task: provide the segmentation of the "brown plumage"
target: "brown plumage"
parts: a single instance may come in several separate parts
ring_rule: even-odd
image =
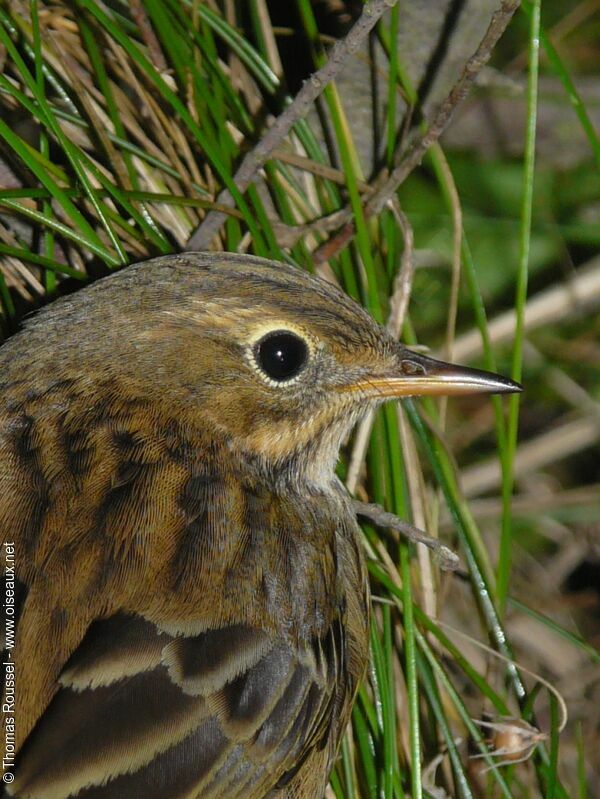
[[[263,797],[320,798],[368,659],[368,589],[357,524],[348,497],[333,472],[341,440],[366,408],[386,397],[407,394],[515,390],[515,384],[481,373],[446,366],[404,349],[341,292],[301,271],[248,256],[191,254],[160,258],[129,268],[43,310],[0,349],[0,531],[3,541],[14,541],[18,590],[16,646],[7,653],[16,666],[18,754],[9,795],[30,799],[258,799]]]

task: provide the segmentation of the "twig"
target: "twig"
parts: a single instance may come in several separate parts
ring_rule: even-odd
[[[346,186],[346,177],[342,170],[314,160],[283,148],[276,148],[271,155],[278,160],[291,165],[300,170],[306,171],[319,177],[329,180],[342,186]],[[356,186],[361,193],[372,193],[373,188],[370,184],[360,180],[356,180]]]
[[[567,422],[560,419],[553,422],[552,428],[536,437],[519,445],[515,460],[515,474],[517,481],[581,451],[594,446],[600,439],[600,420],[592,415],[580,418],[567,417]],[[461,484],[463,495],[468,498],[480,496],[486,492],[496,490],[501,484],[502,479],[500,467],[496,459],[492,458],[462,471]]]
[[[528,299],[525,311],[525,328],[528,333],[546,324],[557,324],[573,315],[582,316],[600,307],[600,257],[596,256],[584,266],[580,267],[565,281],[542,291]],[[509,310],[497,316],[489,322],[488,331],[491,343],[498,344],[513,340],[515,325],[515,310]],[[479,354],[483,348],[480,331],[475,329],[455,339],[452,356],[459,361],[465,361]]]
[[[340,224],[344,223],[351,217],[351,212],[349,208],[343,208],[328,215],[320,217],[311,222],[298,225],[288,225],[272,219],[273,229],[275,233],[278,244],[282,247],[293,247],[299,239],[311,234],[320,234],[329,232],[339,228]],[[229,209],[230,214],[233,209]]]
[[[404,243],[400,266],[395,278],[390,303],[389,317],[386,326],[394,338],[398,339],[401,334],[410,299],[415,266],[414,265],[414,236],[412,228],[397,199],[393,198],[389,205],[396,220],[402,232]]]
[[[454,111],[466,96],[477,76],[489,59],[493,49],[519,5],[521,0],[504,0],[498,10],[493,15],[487,30],[476,51],[465,65],[459,79],[439,108],[426,132],[416,139],[387,178],[370,198],[365,207],[365,217],[379,214],[406,178],[421,162],[428,149],[438,140],[450,121]],[[328,259],[335,255],[345,247],[354,234],[355,226],[350,222],[330,241],[325,243],[314,255],[317,262],[321,259],[320,249],[325,250]]]
[[[459,562],[458,556],[438,540],[430,537],[426,533],[395,515],[386,511],[378,505],[373,503],[366,503],[356,500],[352,500],[356,515],[367,519],[377,526],[394,530],[413,542],[423,544],[435,553],[439,559],[440,568],[450,571],[454,571],[458,568]]]
[[[515,495],[512,504],[514,516],[530,516],[550,513],[553,510],[574,507],[590,506],[594,508],[600,505],[600,481],[585,486],[551,493],[534,492]],[[496,520],[501,512],[501,501],[496,498],[473,500],[469,501],[469,507],[473,516],[477,521]],[[449,512],[447,512],[442,522],[443,528],[452,528],[453,522]]]
[[[314,102],[324,89],[340,72],[350,57],[354,53],[376,24],[385,11],[394,6],[397,0],[370,0],[365,4],[362,14],[345,37],[334,45],[324,66],[313,74],[304,84],[290,105],[282,112],[273,125],[243,159],[233,179],[240,192],[244,192],[255,179],[261,166],[266,162],[297,121],[306,116]],[[225,215],[214,212],[208,215],[191,237],[186,248],[188,250],[207,250],[225,219]],[[226,188],[219,194],[218,202],[228,206],[234,206],[234,199]]]
[[[520,0],[505,0],[493,15],[487,30],[474,55],[467,61],[459,79],[439,108],[431,124],[425,134],[414,142],[377,193],[368,201],[367,210],[374,214],[379,213],[405,179],[421,161],[430,146],[439,139],[450,120],[454,111],[466,96],[480,71],[490,58],[493,48],[503,33],[519,4]]]

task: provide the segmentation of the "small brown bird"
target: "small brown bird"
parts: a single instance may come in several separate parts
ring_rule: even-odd
[[[321,797],[368,658],[368,589],[359,531],[349,497],[333,473],[341,441],[362,413],[384,399],[410,395],[516,391],[519,386],[503,378],[438,362],[405,349],[351,300],[328,283],[280,263],[229,254],[188,254],[163,257],[130,267],[44,309],[0,349],[0,533],[15,555],[6,572],[16,589],[16,641],[6,640],[5,662],[14,667],[15,757],[5,762],[8,794],[23,799],[276,799],[317,799]]]

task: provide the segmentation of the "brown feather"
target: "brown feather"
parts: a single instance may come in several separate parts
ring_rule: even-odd
[[[21,605],[14,655],[19,684],[19,756],[11,795],[27,799],[99,799],[314,796],[322,790],[366,662],[366,583],[356,524],[348,502],[332,475],[312,485],[303,471],[321,472],[313,403],[306,424],[298,425],[298,398],[290,400],[295,429],[288,427],[289,413],[247,371],[227,390],[229,374],[240,368],[240,347],[214,343],[209,319],[199,314],[199,333],[178,303],[148,313],[156,319],[125,333],[129,312],[139,319],[139,308],[116,308],[111,289],[116,277],[55,305],[0,350],[0,532],[17,545],[17,575],[27,589]],[[267,291],[278,296],[275,316],[310,325],[314,317],[331,332],[350,312],[346,301],[331,303],[328,289],[318,284],[305,321],[295,304],[300,296],[295,273],[271,270],[263,287],[260,265],[249,259],[248,297]],[[169,259],[157,260],[154,279],[172,294],[169,281],[192,269],[201,301],[218,302],[222,277],[189,256],[163,269]],[[203,374],[182,376],[177,360],[186,337]],[[161,368],[158,392],[145,355],[136,366],[131,360],[152,347],[172,370]],[[334,436],[339,440],[357,412],[346,408]],[[323,430],[341,413],[322,400]],[[94,334],[100,323],[117,350],[111,353]],[[233,323],[217,317],[213,326],[222,340]],[[213,385],[216,362],[224,356],[221,390]],[[137,270],[130,270],[132,289],[145,293]],[[261,302],[256,319],[263,323],[270,297]],[[354,629],[342,633],[352,606]],[[318,776],[307,775],[318,761]]]
[[[18,759],[10,795],[23,799],[311,799],[321,798],[368,659],[368,588],[359,532],[348,496],[333,473],[341,442],[358,418],[380,398],[359,387],[397,377],[415,358],[338,289],[299,270],[251,257],[226,254],[189,254],[164,257],[128,268],[42,310],[0,349],[0,536],[15,543],[19,603],[14,658],[18,689]],[[297,342],[303,359],[291,380],[271,374],[258,357],[267,335],[283,330]]]

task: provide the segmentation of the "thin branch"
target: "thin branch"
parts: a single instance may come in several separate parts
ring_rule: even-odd
[[[558,324],[574,315],[580,318],[600,308],[600,256],[595,256],[584,266],[578,267],[568,279],[543,290],[529,298],[525,310],[525,329],[528,333],[547,324]],[[488,333],[492,344],[497,345],[513,340],[515,325],[515,310],[509,310],[498,315],[488,323]],[[480,353],[482,349],[481,333],[476,328],[455,339],[452,356],[459,361],[469,360]]]
[[[406,178],[421,162],[425,154],[432,144],[438,140],[450,121],[455,109],[466,97],[480,71],[488,61],[493,49],[519,5],[520,0],[505,0],[493,15],[487,30],[476,51],[466,64],[459,79],[439,108],[431,124],[425,134],[414,142],[377,193],[368,201],[367,210],[372,214],[378,214]]]
[[[345,37],[334,45],[324,66],[313,74],[304,84],[290,105],[282,112],[273,125],[243,159],[233,179],[240,192],[244,192],[256,178],[259,170],[290,131],[295,123],[307,115],[312,105],[330,82],[337,76],[360,45],[377,23],[386,10],[394,6],[397,0],[370,0],[365,4],[362,14]],[[215,212],[208,215],[191,237],[186,248],[188,251],[208,249],[214,237],[218,232],[225,219],[225,215]],[[233,207],[234,199],[226,188],[219,194],[218,203]]]
[[[386,326],[394,338],[399,339],[401,334],[410,299],[415,266],[414,261],[414,233],[409,221],[401,208],[397,198],[393,198],[389,205],[402,232],[404,245],[399,269],[395,277],[391,296],[389,317]]]
[[[552,422],[552,427],[538,436],[519,445],[515,460],[515,474],[518,481],[559,462],[564,459],[587,449],[593,448],[600,439],[600,419],[592,415],[574,419],[567,415]],[[464,470],[461,475],[461,485],[464,496],[468,498],[476,497],[490,491],[495,491],[500,487],[502,479],[500,468],[496,457],[479,463]]]
[[[465,65],[460,77],[438,109],[426,132],[416,139],[387,178],[371,196],[366,204],[365,213],[367,217],[379,214],[393,196],[399,187],[415,168],[419,166],[428,149],[438,140],[449,123],[456,108],[467,95],[477,76],[489,59],[493,49],[519,5],[521,0],[504,0],[499,8],[493,15],[487,30],[476,51]],[[314,255],[315,263],[325,258],[330,259],[345,247],[355,234],[355,227],[353,223],[347,223],[331,241],[325,243]]]
[[[458,568],[459,562],[458,556],[438,540],[430,537],[426,533],[395,515],[386,511],[378,504],[361,502],[353,499],[353,506],[357,516],[367,519],[374,524],[382,528],[387,528],[399,533],[412,542],[423,544],[435,553],[439,560],[440,568],[450,571],[454,571]]]

